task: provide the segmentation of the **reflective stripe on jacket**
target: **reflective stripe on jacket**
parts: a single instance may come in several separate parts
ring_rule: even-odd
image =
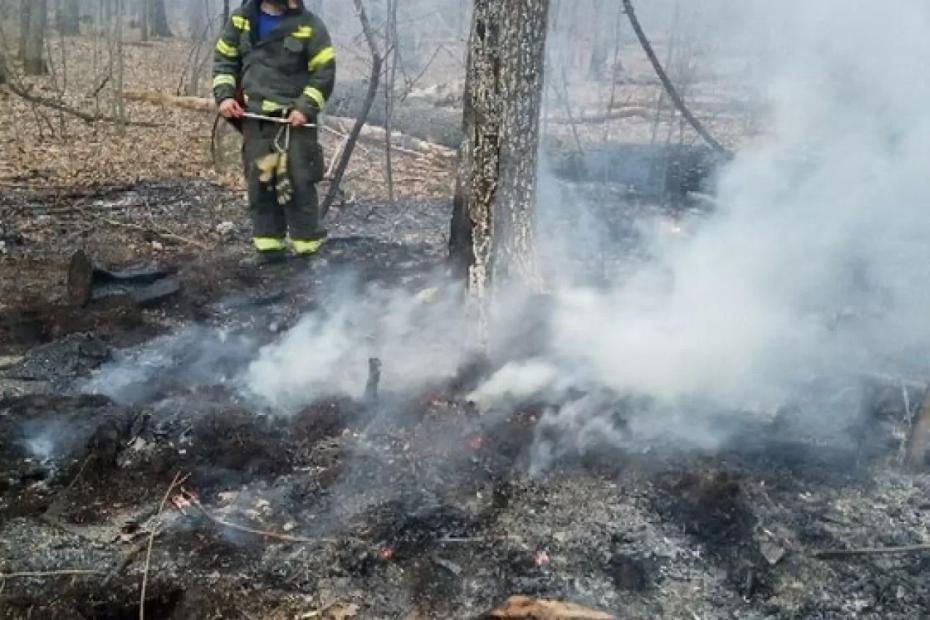
[[[247,109],[252,112],[267,114],[281,114],[296,108],[312,119],[322,111],[333,90],[336,70],[335,51],[330,37],[321,19],[303,8],[288,11],[278,27],[265,40],[257,40],[257,22],[260,0],[248,0],[241,8],[233,11],[216,46],[214,55],[213,92],[217,102],[235,96],[237,87],[241,85]]]

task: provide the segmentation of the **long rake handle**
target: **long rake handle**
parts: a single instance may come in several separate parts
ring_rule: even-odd
[[[281,124],[291,124],[286,118],[266,116],[247,112],[242,115],[245,118],[270,122]],[[318,124],[308,123],[301,126],[303,127],[312,128],[316,128]]]

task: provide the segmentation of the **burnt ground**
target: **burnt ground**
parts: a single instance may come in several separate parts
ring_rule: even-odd
[[[415,391],[396,391],[384,380],[377,398],[361,383],[353,394],[319,399],[284,415],[244,397],[236,381],[263,344],[275,341],[309,311],[327,311],[334,284],[350,268],[358,285],[377,283],[421,293],[441,266],[448,206],[439,203],[357,204],[333,215],[331,243],[319,259],[258,269],[240,264],[241,250],[192,253],[188,247],[146,256],[178,267],[182,291],[152,308],[139,308],[121,296],[94,301],[87,309],[68,308],[58,297],[64,257],[83,244],[66,229],[54,256],[20,245],[4,261],[5,270],[38,263],[32,297],[8,304],[3,312],[0,390],[0,616],[14,618],[137,618],[141,582],[147,574],[146,618],[253,618],[344,617],[349,604],[360,618],[477,618],[513,593],[558,598],[610,611],[622,618],[918,618],[930,607],[930,554],[817,559],[816,550],[924,543],[930,526],[930,476],[906,474],[897,467],[897,392],[875,387],[875,406],[854,418],[842,441],[822,441],[787,411],[771,419],[747,415],[728,421],[728,440],[710,450],[661,436],[637,437],[626,427],[618,404],[617,429],[625,441],[558,452],[540,469],[539,447],[558,440],[544,424],[546,404],[526,404],[510,411],[480,414],[465,399],[462,381],[442,381]],[[210,185],[161,185],[161,207],[239,200]],[[179,471],[185,492],[158,517],[162,497]],[[146,572],[144,545],[157,526],[151,561]],[[261,535],[217,523],[216,519],[274,534]],[[74,570],[89,574],[40,574]]]

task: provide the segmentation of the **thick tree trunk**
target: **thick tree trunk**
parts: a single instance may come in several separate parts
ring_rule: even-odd
[[[28,15],[25,34],[25,41],[22,45],[24,72],[28,75],[38,75],[47,73],[47,67],[44,57],[45,40],[47,23],[47,0],[24,0],[31,5],[28,10]]]
[[[61,34],[66,35],[80,35],[80,11],[79,0],[59,0],[57,15],[57,25]]]
[[[486,336],[489,307],[495,290],[510,289],[538,290],[541,286],[536,254],[534,220],[541,100],[543,89],[545,41],[549,0],[511,0],[507,2],[475,0],[466,81],[463,142],[450,241],[450,254],[459,274],[465,276],[473,299],[478,300],[479,332]]]

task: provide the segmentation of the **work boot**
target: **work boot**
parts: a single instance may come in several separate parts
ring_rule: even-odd
[[[308,258],[317,254],[322,248],[326,241],[325,237],[314,240],[293,240],[292,243],[295,256],[301,258]]]

